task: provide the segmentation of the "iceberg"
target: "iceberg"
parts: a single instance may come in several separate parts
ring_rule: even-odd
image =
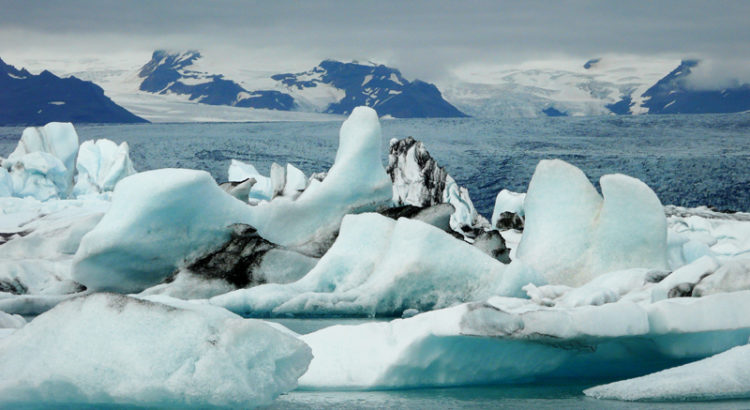
[[[109,206],[109,202],[97,199],[75,200],[53,200],[42,202],[30,198],[0,197],[0,275],[0,310],[24,314],[39,314],[71,294],[79,293],[84,288],[72,279],[71,270],[73,257],[78,248],[81,238],[97,224]]]
[[[750,397],[750,344],[734,348],[705,359],[640,377],[616,382],[587,389],[583,392],[588,396],[600,399],[608,399],[632,401],[641,400],[676,401],[699,400],[718,400]]]
[[[603,199],[579,168],[559,160],[544,160],[539,163],[533,176],[524,202],[525,222],[524,232],[517,250],[516,256],[541,273],[553,284],[580,285],[601,273],[632,268],[667,269],[667,223],[663,208],[653,191],[639,180],[622,175],[604,175],[600,181]]]
[[[617,302],[573,307],[548,307],[523,298],[492,297],[484,302],[475,302],[423,313],[406,319],[346,326],[342,325],[328,327],[300,337],[312,348],[314,358],[307,373],[300,380],[300,387],[307,389],[373,389],[530,382],[548,379],[580,379],[630,377],[704,358],[746,343],[750,332],[750,318],[746,313],[750,307],[750,294],[746,291],[700,298],[679,298],[644,304],[623,299]]]
[[[334,163],[321,183],[311,185],[294,200],[286,197],[279,197],[269,202],[261,202],[251,210],[249,224],[257,229],[260,235],[271,242],[298,250],[311,256],[320,256],[327,250],[336,234],[342,219],[346,214],[372,211],[390,204],[392,193],[392,184],[382,165],[380,156],[381,140],[381,130],[376,111],[367,107],[356,107],[340,129],[339,146]]]
[[[250,188],[247,199],[252,204],[256,204],[261,201],[270,201],[273,197],[273,188],[271,178],[261,175],[253,165],[245,163],[241,161],[232,159],[228,171],[228,181],[234,183],[241,183],[248,180],[253,181]]]
[[[523,230],[524,224],[524,203],[526,194],[513,192],[503,189],[497,195],[491,218],[491,225],[493,229],[506,230],[510,229]]]
[[[109,140],[103,138],[96,141],[85,141],[80,145],[76,165],[77,175],[73,193],[77,196],[88,194],[94,194],[113,190],[116,184],[123,178],[136,173],[129,155],[129,147],[126,141],[118,145]]]
[[[125,178],[115,187],[110,208],[96,227],[84,236],[75,255],[73,270],[73,279],[91,290],[106,290],[122,292],[138,292],[161,282],[180,267],[184,261],[196,258],[220,247],[230,238],[231,224],[246,223],[249,218],[249,206],[224,192],[207,172],[178,169],[162,169],[139,173]]]
[[[289,332],[257,320],[242,319],[222,309],[160,297],[147,300],[112,294],[101,293],[66,301],[0,340],[0,374],[13,376],[0,379],[0,405],[8,406],[35,403],[61,405],[110,404],[148,406],[222,406],[243,407],[268,405],[275,397],[296,387],[298,378],[305,372],[311,359],[310,349]]]
[[[210,302],[246,316],[319,316],[335,315],[358,316],[399,316],[408,309],[422,311],[440,308],[488,297],[493,294],[520,295],[522,286],[536,278],[528,276],[524,270],[507,270],[505,265],[473,246],[448,234],[440,229],[420,221],[403,218],[396,220],[374,213],[344,216],[339,235],[333,245],[307,275],[295,282],[287,284],[269,284],[239,290],[211,298]]]
[[[41,200],[45,200],[54,197],[68,198],[71,194],[74,181],[76,159],[78,152],[78,136],[72,124],[52,122],[42,127],[29,127],[24,130],[16,148],[2,164],[5,169],[9,171],[13,180],[13,191],[16,196],[31,196]]]
[[[470,238],[476,237],[479,233],[490,229],[489,223],[475,210],[467,189],[458,185],[455,181],[431,156],[422,142],[418,141],[411,137],[400,140],[394,138],[390,141],[389,160],[387,170],[393,185],[392,203],[396,206],[410,205],[416,207],[425,208],[444,203],[450,204],[454,210],[450,217],[450,226],[453,231]]]

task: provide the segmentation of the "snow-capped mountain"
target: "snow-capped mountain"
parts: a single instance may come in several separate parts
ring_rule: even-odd
[[[45,70],[36,76],[25,69],[18,70],[14,66],[6,64],[0,58],[0,125],[43,125],[49,122],[68,122],[125,123],[148,122],[115,103],[105,95],[103,89],[94,83],[73,77],[61,78]]]
[[[735,87],[718,90],[703,90],[692,87],[688,80],[693,68],[699,67],[700,61],[694,60],[683,60],[680,65],[643,94],[645,98],[644,106],[649,109],[649,113],[660,114],[689,113],[719,113],[738,112],[750,110],[750,84],[742,84]]]
[[[365,105],[375,108],[381,115],[401,118],[420,117],[460,117],[467,116],[443,99],[439,90],[434,85],[418,80],[411,82],[405,79],[398,70],[383,65],[351,63],[326,60],[307,72],[270,75],[274,89],[249,90],[241,85],[242,80],[229,79],[220,73],[207,71],[201,54],[196,51],[175,53],[159,50],[154,52],[151,60],[138,71],[140,81],[138,89],[149,93],[183,95],[191,101],[203,104],[258,108],[286,111],[316,112],[334,114],[349,114],[355,106]]]
[[[467,116],[445,100],[436,86],[419,80],[409,81],[402,76],[399,70],[382,65],[353,62],[348,63],[331,60],[325,60],[308,72],[279,74],[270,77],[284,85],[287,91],[303,104],[311,106],[328,113],[341,114],[349,114],[355,106],[365,105],[376,109],[380,115],[401,118],[430,117],[463,117]]]
[[[162,50],[158,50],[153,53],[152,58],[138,73],[138,77],[142,79],[139,89],[151,93],[188,95],[190,100],[204,104],[282,110],[291,110],[294,106],[294,101],[291,96],[274,90],[266,90],[248,91],[234,81],[227,79],[221,74],[213,74],[200,71],[193,68],[193,63],[202,57],[198,51],[189,51],[182,53],[172,53]]]
[[[610,115],[701,113],[719,113],[740,112],[750,109],[750,84],[719,90],[698,90],[691,88],[687,79],[691,72],[700,62],[696,60],[646,59],[639,57],[605,57],[592,59],[582,64],[577,63],[549,61],[527,63],[515,66],[484,68],[466,68],[457,72],[456,77],[443,88],[446,98],[466,113],[479,117],[510,117]]]

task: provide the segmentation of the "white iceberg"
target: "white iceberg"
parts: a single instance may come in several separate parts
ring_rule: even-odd
[[[312,348],[314,358],[307,373],[300,380],[300,387],[308,389],[370,389],[528,382],[551,378],[574,379],[608,378],[647,373],[691,360],[701,359],[746,343],[750,332],[750,295],[747,291],[699,298],[680,298],[645,304],[624,300],[598,306],[548,307],[520,298],[494,297],[483,303],[471,303],[424,313],[410,318],[348,326],[332,326],[300,337]]]
[[[319,256],[329,245],[339,226],[344,215],[351,213],[368,212],[389,204],[392,196],[392,184],[381,163],[381,130],[376,111],[367,107],[357,107],[343,124],[340,131],[339,146],[334,163],[322,182],[310,186],[295,200],[281,196],[270,202],[262,202],[252,208],[249,224],[257,229],[261,236],[279,245],[298,248],[309,254]]]
[[[77,196],[88,194],[94,194],[113,190],[118,181],[136,172],[129,156],[129,147],[126,141],[118,145],[109,140],[103,138],[95,141],[84,141],[79,148],[76,165],[77,175],[73,193]]]
[[[97,224],[109,206],[108,202],[96,199],[78,200],[53,200],[41,202],[31,198],[0,198],[0,280],[0,309],[9,312],[27,314],[39,314],[69,295],[81,291],[81,285],[72,280],[71,271],[73,257],[83,236]]]
[[[300,280],[285,285],[269,284],[236,291],[212,298],[210,302],[245,315],[259,316],[316,315],[399,316],[407,309],[430,310],[488,297],[495,294],[510,295],[520,294],[520,287],[537,278],[529,277],[524,270],[508,270],[506,266],[480,250],[435,227],[420,221],[401,218],[396,221],[375,213],[345,216],[338,237],[333,245],[312,270]]]
[[[159,283],[176,270],[185,260],[202,255],[220,246],[230,238],[231,224],[246,223],[250,207],[223,191],[207,172],[177,169],[163,169],[135,174],[120,181],[114,190],[111,207],[94,229],[85,235],[75,256],[73,272],[73,279],[93,290],[110,290],[122,292],[137,292]]]
[[[12,406],[27,403],[43,403],[48,405],[121,404],[147,406],[218,406],[249,407],[269,404],[275,397],[296,387],[298,377],[304,373],[311,358],[310,349],[295,337],[261,321],[243,319],[221,309],[160,298],[153,302],[112,294],[97,294],[64,302],[0,341],[0,374],[13,376],[0,378],[0,405]]]
[[[750,345],[741,346],[702,360],[637,378],[620,381],[587,389],[583,392],[588,396],[600,399],[608,399],[632,401],[639,400],[677,401],[698,400],[714,400],[744,398],[750,398]]]
[[[256,204],[261,201],[270,201],[273,197],[273,187],[271,178],[261,175],[254,166],[232,158],[228,171],[228,182],[239,183],[249,179],[254,181],[250,189],[247,200],[252,204]]]
[[[76,159],[78,151],[78,137],[72,124],[52,122],[42,127],[29,127],[24,130],[16,148],[3,163],[3,167],[10,171],[13,181],[14,196],[30,196],[43,200],[53,197],[67,198],[71,194],[74,180]]]
[[[524,232],[516,253],[517,257],[542,274],[553,284],[581,285],[597,275],[607,272],[632,268],[667,269],[667,224],[662,206],[654,192],[639,180],[622,175],[604,175],[600,181],[604,199],[578,168],[559,160],[544,160],[539,163],[533,176],[524,202],[525,222]]]

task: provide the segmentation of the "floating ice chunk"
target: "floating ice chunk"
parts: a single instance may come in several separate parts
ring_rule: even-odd
[[[73,190],[76,196],[113,190],[115,185],[123,178],[136,173],[129,155],[129,147],[126,141],[118,145],[109,140],[103,138],[96,141],[84,141],[79,148],[76,165],[77,173],[76,183]]]
[[[714,400],[750,397],[750,345],[737,347],[709,358],[644,376],[589,388],[583,392],[588,396],[600,399],[608,399],[633,401],[640,400],[678,401],[695,400]]]
[[[229,182],[221,184],[220,186],[223,190],[231,195],[236,198],[242,201],[247,201],[252,187],[257,181],[253,178],[248,178],[241,182]]]
[[[69,188],[68,171],[60,159],[46,152],[32,152],[17,159],[13,164],[10,174],[13,184],[13,192],[15,196],[22,197],[32,197],[41,201],[62,196]]]
[[[3,163],[4,168],[11,169],[11,168],[33,170],[43,174],[42,169],[55,170],[55,185],[59,190],[58,195],[64,198],[70,195],[73,185],[76,158],[78,150],[78,137],[71,123],[58,123],[54,122],[41,127],[29,127],[24,130],[16,148]],[[42,158],[38,155],[31,158],[25,158],[31,153],[46,154],[59,160],[61,167],[57,165],[51,166],[53,162],[48,158]],[[25,195],[30,195],[31,186],[25,190]],[[39,185],[38,181],[31,185]],[[26,178],[18,178],[22,180]]]
[[[296,198],[304,191],[307,186],[307,179],[305,175],[302,171],[290,164],[287,164],[286,169],[286,183],[282,194],[287,197]]]
[[[654,192],[640,180],[619,174],[601,176],[600,183],[604,200],[598,216],[598,221],[594,235],[594,245],[591,270],[594,275],[611,271],[638,267],[666,269],[666,219],[661,203]]]
[[[270,172],[270,176],[272,188],[272,194],[271,198],[275,198],[283,193],[284,187],[286,184],[286,169],[280,165],[274,162],[271,166]]]
[[[232,159],[228,171],[228,180],[231,182],[242,182],[249,178],[256,180],[250,190],[249,197],[249,201],[254,204],[262,200],[269,201],[273,198],[273,187],[271,178],[261,175],[253,165]]]
[[[523,230],[524,216],[524,210],[523,205],[526,194],[513,192],[503,189],[497,195],[491,219],[491,228],[506,231],[510,229]]]
[[[493,294],[518,295],[521,287],[533,279],[517,272],[506,271],[505,266],[480,250],[426,223],[402,218],[396,221],[378,214],[365,214],[344,216],[339,236],[334,244],[311,271],[300,280],[286,285],[263,285],[211,298],[211,302],[242,314],[259,316],[310,315],[400,316],[407,309],[427,310],[454,305],[466,301],[481,299]]]
[[[523,235],[516,254],[520,258],[535,269],[545,274],[553,284],[584,284],[587,278],[576,278],[585,274],[586,262],[592,243],[595,220],[603,200],[581,170],[560,160],[544,160],[540,161],[530,182],[524,205],[526,219]]]
[[[446,187],[446,181],[447,173],[443,167],[439,167],[436,161],[432,158],[422,142],[418,141],[411,137],[400,140],[395,139],[390,140],[388,173],[393,183],[393,204],[398,205],[411,205],[419,207],[427,207],[441,203],[443,199],[443,193]]]
[[[746,313],[750,307],[749,291],[698,298],[684,298],[664,300],[647,306],[623,300],[598,306],[584,306],[569,308],[541,306],[527,299],[493,297],[482,303],[471,303],[419,314],[411,318],[352,326],[332,326],[300,337],[312,348],[314,358],[309,370],[300,380],[302,388],[392,388],[526,382],[548,378],[587,379],[594,377],[620,377],[654,371],[690,360],[701,359],[745,343],[750,335],[750,317]]]
[[[175,270],[184,260],[202,255],[226,242],[229,238],[232,223],[245,223],[250,207],[221,190],[207,172],[176,169],[163,169],[135,174],[122,180],[115,189],[111,207],[96,227],[84,236],[75,257],[73,278],[90,289],[126,292],[137,292],[160,282]]]
[[[160,303],[111,294],[96,294],[63,303],[0,341],[0,374],[14,376],[0,380],[0,402],[5,405],[28,403],[62,404],[123,404],[145,406],[220,406],[243,407],[269,404],[275,397],[296,387],[298,377],[304,373],[311,359],[310,349],[297,339],[260,321],[242,319],[228,312],[210,306],[157,298]]]
[[[667,269],[666,222],[663,209],[656,195],[641,181],[622,175],[604,175],[600,181],[604,195],[603,200],[580,169],[559,160],[544,160],[539,163],[530,183],[524,206],[526,217],[524,234],[517,250],[517,256],[542,273],[554,284],[583,284],[593,277],[602,273],[633,268]]]
[[[252,209],[252,219],[249,224],[256,227],[261,236],[279,245],[301,247],[309,253],[318,255],[328,247],[331,236],[334,236],[345,214],[372,211],[390,202],[392,194],[391,182],[383,167],[380,156],[381,140],[381,130],[376,111],[367,107],[357,107],[343,124],[340,131],[339,146],[333,166],[320,184],[307,189],[295,200],[282,197],[267,203],[262,203]],[[321,241],[326,243],[322,250],[318,245]]]

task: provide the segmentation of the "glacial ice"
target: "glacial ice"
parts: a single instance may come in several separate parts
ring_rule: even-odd
[[[163,169],[135,174],[124,179],[115,187],[110,208],[95,228],[84,236],[76,253],[73,268],[73,279],[93,290],[109,290],[123,292],[137,292],[159,283],[176,270],[183,261],[202,255],[225,242],[230,236],[230,224],[247,222],[250,207],[224,192],[206,172],[177,169]]]
[[[392,180],[393,190],[392,203],[397,206],[408,205],[425,208],[443,203],[451,204],[454,210],[450,218],[450,226],[452,230],[470,238],[475,236],[475,230],[486,230],[490,228],[488,221],[475,210],[467,189],[459,186],[446,170],[438,165],[436,160],[432,158],[423,143],[410,137],[400,140],[394,138],[390,141],[389,160],[387,171]]]
[[[600,273],[631,268],[667,269],[666,220],[662,206],[653,191],[640,181],[623,175],[606,175],[600,179],[604,199],[578,168],[559,160],[544,160],[539,163],[530,183],[524,203],[525,227],[516,255],[545,276],[552,284],[581,285]]]
[[[392,196],[392,184],[382,165],[380,157],[381,141],[381,130],[376,111],[367,107],[356,107],[341,128],[338,149],[334,163],[324,179],[319,184],[309,187],[295,200],[284,197],[280,197],[270,202],[262,202],[252,209],[249,224],[257,229],[262,236],[270,241],[283,246],[295,247],[311,255],[319,256],[329,245],[339,226],[344,215],[351,213],[367,212],[389,204]]]
[[[0,378],[0,405],[18,405],[26,403],[44,403],[48,405],[121,404],[148,406],[221,406],[244,407],[269,404],[275,397],[296,387],[298,377],[304,373],[311,359],[310,349],[295,337],[261,321],[244,319],[223,310],[211,306],[173,300],[163,297],[144,300],[126,296],[102,293],[66,301],[0,340],[0,374],[13,376]]]
[[[419,314],[411,318],[349,326],[332,326],[300,337],[312,348],[314,358],[308,371],[300,380],[301,388],[351,389],[393,388],[527,382],[552,378],[627,377],[706,357],[745,343],[750,335],[750,316],[745,314],[750,308],[749,292],[736,292],[712,297],[670,299],[650,304],[641,304],[626,300],[594,306],[547,307],[522,298],[493,297],[484,302],[476,302]],[[737,312],[726,317],[727,309]],[[696,323],[695,317],[704,318]]]
[[[60,200],[56,199],[43,202],[30,198],[0,197],[0,310],[8,312],[27,314],[38,314],[52,306],[67,295],[79,292],[82,287],[72,280],[70,271],[73,257],[84,234],[95,226],[109,206],[109,202],[97,199],[79,200]]]
[[[338,237],[332,246],[309,273],[299,280],[288,284],[269,284],[236,291],[210,299],[211,303],[248,316],[311,316],[342,315],[365,316],[399,316],[408,308],[423,311],[454,305],[462,302],[482,299],[494,294],[510,295],[521,294],[520,287],[534,279],[525,275],[526,271],[510,271],[501,263],[474,247],[433,226],[419,221],[401,218],[396,221],[375,213],[345,216]]]
[[[251,394],[263,395],[262,403],[291,388],[311,358],[295,334],[275,335],[281,326],[243,320],[222,307],[247,316],[401,316],[405,319],[352,326],[333,326],[300,337],[316,356],[299,384],[305,388],[369,389],[521,382],[555,379],[630,378],[672,367],[669,371],[586,391],[594,396],[632,400],[750,397],[750,381],[742,367],[748,355],[746,348],[727,350],[747,343],[750,331],[750,214],[723,214],[703,208],[664,207],[648,186],[622,174],[601,177],[601,196],[580,170],[561,161],[541,161],[526,194],[501,191],[497,196],[491,224],[475,211],[468,194],[431,158],[420,142],[403,140],[392,143],[388,171],[382,167],[380,129],[375,111],[359,107],[341,128],[339,149],[331,172],[307,177],[293,165],[272,165],[268,178],[251,166],[234,160],[229,169],[229,183],[221,188],[203,171],[161,170],[134,174],[126,146],[105,141],[73,143],[72,125],[32,129],[0,170],[0,197],[0,216],[0,374],[19,373],[19,379],[0,380],[0,405],[36,396],[55,403],[90,403],[236,405]],[[271,363],[277,336],[297,359],[280,375],[270,365],[233,361],[241,351]],[[157,380],[109,366],[110,348],[118,349],[114,363],[134,363],[137,372],[156,362],[165,373]],[[251,266],[252,279],[238,286],[227,281],[227,272],[207,268]],[[230,240],[237,229],[259,237],[259,248]],[[525,228],[498,223],[504,213],[525,216]],[[61,357],[60,345],[74,352],[93,349],[91,358]],[[500,239],[511,249],[508,266],[487,255],[499,250],[508,254]],[[141,292],[136,298],[92,293],[97,291]],[[258,328],[266,347],[258,347],[246,327]],[[228,374],[232,377],[225,392],[214,382]],[[138,349],[158,343],[160,351],[141,354]],[[34,315],[53,309],[29,323],[16,314]],[[247,376],[246,364],[267,377]],[[216,334],[227,349],[210,347]],[[105,371],[112,383],[94,383],[103,376],[96,371]],[[191,368],[169,367],[186,358]],[[258,381],[274,385],[257,394]],[[189,373],[201,362],[206,373]],[[101,338],[115,331],[127,337]],[[115,188],[111,200],[100,192]],[[71,189],[78,199],[63,199]],[[68,179],[70,169],[77,170],[77,178]],[[199,270],[194,263],[211,259]],[[726,376],[711,370],[726,367]]]
[[[78,151],[78,136],[72,124],[52,122],[42,127],[29,127],[24,130],[21,138],[16,148],[3,163],[3,167],[9,170],[13,169],[14,191],[19,196],[33,196],[40,200],[44,200],[58,195],[64,199],[71,194],[75,169],[75,164]],[[52,187],[43,183],[44,176],[55,183]],[[57,189],[52,196],[51,189]]]
[[[129,147],[126,141],[118,145],[108,139],[100,139],[96,141],[85,141],[80,146],[76,166],[77,173],[74,194],[78,197],[87,194],[111,191],[120,180],[136,172],[129,156]]]
[[[638,400],[678,401],[697,400],[715,400],[750,397],[750,345],[739,346],[705,359],[644,376],[589,388],[583,392],[587,395],[600,399],[609,399],[633,401]]]
[[[241,182],[250,179],[255,181],[250,189],[248,200],[251,204],[256,204],[261,201],[270,201],[273,196],[273,189],[270,178],[260,174],[253,165],[232,159],[228,171],[228,180],[231,182]]]

